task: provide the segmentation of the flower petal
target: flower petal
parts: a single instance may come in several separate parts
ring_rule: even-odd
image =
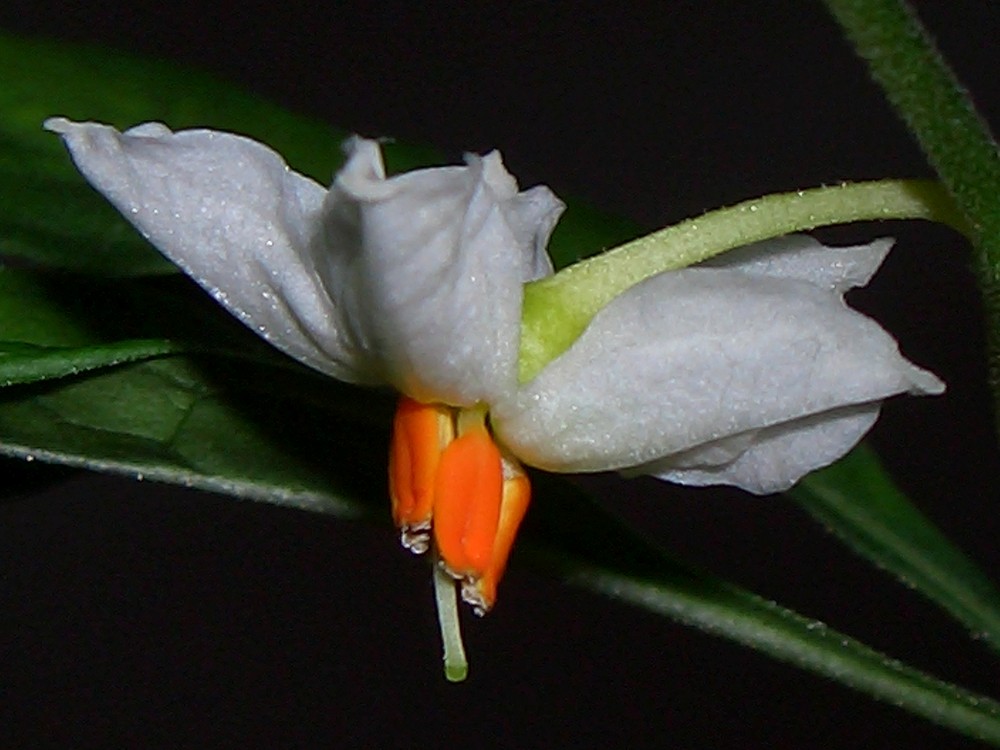
[[[687,485],[698,486],[721,484],[735,485],[756,494],[768,494],[787,490],[807,473],[833,462],[852,449],[876,422],[879,412],[879,402],[874,402],[835,410],[794,420],[745,434],[747,438],[745,449],[728,459],[712,454],[703,447],[661,459],[634,470],[628,470],[629,474],[650,474],[665,480]]]
[[[827,247],[809,235],[795,234],[762,241],[726,252],[701,263],[699,267],[726,268],[763,276],[808,281],[818,286],[842,292],[854,287],[865,286],[881,265],[894,243],[891,238],[882,238],[862,246]]]
[[[241,136],[207,130],[171,131],[160,123],[147,123],[122,132],[98,123],[74,123],[62,118],[51,118],[44,126],[62,136],[79,170],[141,233],[241,320],[275,346],[308,365],[340,379],[352,382],[377,382],[379,373],[344,337],[342,314],[324,287],[317,266],[320,260],[314,239],[319,228],[325,190],[315,182],[290,170],[280,156],[261,144]]]
[[[526,463],[558,471],[594,471],[642,466],[657,461],[655,469],[675,480],[706,484],[709,471],[720,481],[766,492],[789,486],[807,471],[830,462],[851,447],[870,425],[870,410],[886,397],[900,392],[939,393],[944,386],[936,377],[904,360],[893,338],[871,320],[845,306],[838,289],[864,273],[833,273],[825,263],[813,274],[805,272],[810,264],[791,259],[788,279],[751,269],[698,267],[662,274],[635,286],[603,309],[576,343],[510,400],[494,406],[493,425],[501,439]],[[855,407],[867,417],[847,418],[842,410]],[[777,456],[787,449],[797,452],[782,465]],[[815,277],[821,286],[802,279]]]
[[[323,273],[327,287],[345,310],[353,336],[368,358],[379,360],[386,380],[416,400],[466,406],[509,396],[515,388],[523,282],[551,270],[543,248],[564,205],[545,187],[521,193],[496,152],[481,158],[469,155],[466,166],[420,170],[385,179],[375,143],[356,139],[349,147],[353,153],[349,165],[337,177],[326,203],[325,242],[330,247],[353,247],[357,250],[343,268],[336,263]]]
[[[148,123],[121,133],[108,126],[52,118],[45,126],[63,136],[80,171],[160,250],[193,277],[221,303],[271,343],[306,364],[342,380],[370,384],[388,382],[418,400],[465,406],[506,396],[515,389],[522,283],[552,272],[544,247],[564,205],[545,187],[520,193],[497,153],[467,159],[467,166],[419,170],[386,180],[378,143],[357,138],[347,143],[348,160],[329,191],[290,170],[277,153],[242,136],[205,130],[172,132],[162,124]]]

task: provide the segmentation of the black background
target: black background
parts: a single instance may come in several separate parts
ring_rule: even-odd
[[[572,746],[772,747],[965,747],[973,744],[891,707],[726,642],[543,578],[514,561],[495,613],[465,626],[472,676],[463,686],[444,683],[426,569],[399,550],[389,527],[360,525],[173,488],[5,462],[0,469],[11,500],[0,507],[0,740],[4,746],[531,747]],[[438,146],[451,156],[498,147],[523,186],[541,182],[654,228],[716,206],[770,192],[847,179],[930,175],[916,148],[818,2],[569,4],[547,3],[325,3],[29,2],[7,0],[0,9],[0,28],[102,43],[200,66],[344,128]],[[963,240],[947,229],[917,223],[832,230],[825,237],[860,241],[888,231],[901,241],[874,283],[851,299],[896,334],[905,353],[949,382],[944,398],[893,400],[873,434],[874,442],[915,501],[990,573],[999,570],[996,471],[976,297]],[[997,661],[933,606],[849,553],[786,500],[607,478],[596,483],[615,509],[676,552],[760,593],[947,679],[996,695]],[[916,4],[990,121],[1000,121],[1000,98],[993,89],[1000,10],[984,0]]]

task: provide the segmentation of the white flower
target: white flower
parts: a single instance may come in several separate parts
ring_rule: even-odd
[[[275,152],[245,137],[206,130],[172,132],[161,124],[144,124],[122,133],[98,123],[75,124],[60,118],[45,124],[63,136],[79,169],[150,241],[252,329],[297,360],[343,381],[366,384],[388,383],[416,401],[489,413],[489,425],[505,456],[553,471],[628,470],[687,484],[729,483],[756,493],[777,492],[846,453],[872,427],[883,399],[898,393],[940,393],[944,386],[934,375],[907,362],[887,332],[843,303],[844,290],[866,283],[889,251],[889,240],[852,248],[825,248],[807,237],[789,237],[742,249],[697,267],[661,274],[634,286],[601,310],[574,345],[524,385],[516,380],[523,283],[552,272],[544,245],[564,205],[545,187],[520,192],[496,153],[467,157],[465,166],[420,170],[386,179],[377,143],[356,138],[347,144],[349,159],[329,190],[289,169]]]

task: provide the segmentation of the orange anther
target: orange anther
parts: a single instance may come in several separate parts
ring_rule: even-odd
[[[394,419],[389,461],[389,490],[394,521],[401,529],[425,529],[429,527],[433,509],[435,478],[437,474],[443,449],[453,438],[453,421],[449,407],[421,403],[404,396],[400,399]]]
[[[441,457],[435,489],[433,533],[440,557],[454,575],[478,578],[489,566],[499,523],[503,481],[501,455],[484,425],[480,424],[461,435],[448,445]]]
[[[503,486],[500,518],[489,565],[481,577],[463,588],[463,597],[483,613],[491,608],[495,602],[497,586],[504,572],[521,522],[526,514],[530,501],[530,483],[526,475],[520,473],[505,480]]]
[[[503,458],[487,427],[486,408],[473,407],[463,409],[423,403],[402,396],[395,415],[389,462],[389,486],[394,520],[401,529],[402,545],[419,554],[429,549],[432,535],[438,557],[448,572],[461,579],[462,596],[481,614],[490,609],[495,601],[497,585],[504,572],[518,528],[526,512],[530,498],[530,484],[516,460]]]

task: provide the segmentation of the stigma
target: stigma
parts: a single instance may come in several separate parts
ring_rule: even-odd
[[[530,500],[530,483],[521,465],[498,446],[489,427],[486,407],[458,408],[437,404],[424,404],[404,396],[400,399],[394,420],[389,462],[389,490],[394,518],[404,547],[419,555],[431,549],[444,572],[460,582],[462,597],[481,616],[495,604],[497,586],[503,574],[518,530]]]

